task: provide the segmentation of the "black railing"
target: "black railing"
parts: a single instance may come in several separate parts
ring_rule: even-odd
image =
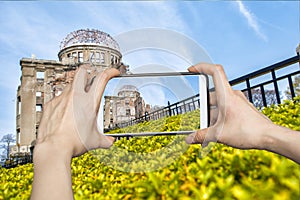
[[[279,89],[278,82],[283,80],[287,80],[287,84],[288,88],[291,98],[295,97],[296,95],[295,89],[293,85],[293,77],[294,77],[300,74],[300,70],[299,65],[296,70],[280,76],[277,76],[276,73],[279,70],[300,62],[300,56],[298,55],[293,57],[256,71],[248,74],[236,79],[229,82],[233,86],[237,86],[242,84],[246,85],[240,89],[244,93],[251,103],[256,103],[256,107],[265,107],[271,104],[280,104],[282,100],[282,94]],[[139,123],[145,121],[152,120],[156,120],[163,117],[181,114],[200,108],[199,94],[196,95],[165,107],[135,119],[120,123],[116,124],[112,129],[117,128],[121,128]],[[267,75],[268,73],[272,77],[268,79],[261,83],[252,85],[251,80]],[[272,84],[274,89],[269,90],[265,87]],[[256,101],[261,101],[257,104]]]
[[[300,62],[300,58],[299,55],[262,69],[233,80],[229,82],[232,86],[236,86],[242,84],[246,84],[246,86],[241,89],[245,93],[249,100],[249,101],[253,103],[256,97],[253,96],[253,92],[258,91],[254,89],[258,89],[260,92],[261,98],[263,102],[263,106],[268,106],[267,95],[269,90],[264,89],[267,85],[272,84],[275,89],[271,91],[273,91],[276,99],[274,103],[281,103],[281,93],[279,89],[278,82],[283,80],[287,80],[287,84],[289,88],[289,92],[292,98],[297,95],[295,89],[293,85],[293,77],[300,75],[299,65],[296,70],[280,76],[276,76],[276,71]],[[194,110],[199,108],[200,104],[199,99],[199,94],[183,100],[179,102],[172,104],[143,116],[133,120],[120,124],[118,125],[124,127],[147,120],[153,120],[158,119],[162,117],[175,115],[180,114]],[[21,157],[16,157],[13,159],[6,162],[3,167],[10,168],[15,167],[19,165],[28,163],[32,163],[32,155],[26,155]],[[140,136],[167,135],[177,135],[179,132],[162,132],[160,133],[124,134],[111,134],[111,136],[118,138],[124,137],[128,138]],[[267,74],[271,74],[271,78],[259,84],[251,85],[251,80],[263,76]],[[190,131],[183,131],[178,134],[190,134]]]
[[[3,166],[5,168],[10,169],[8,168],[13,168],[19,165],[23,165],[28,163],[32,163],[33,159],[32,161],[32,155],[27,154],[29,155],[20,156],[20,157],[18,156],[11,159],[6,160]]]
[[[262,102],[255,105],[258,107],[266,107],[272,104],[280,104],[282,100],[282,92],[279,88],[279,81],[286,81],[287,87],[284,92],[288,91],[290,95],[290,98],[294,98],[297,94],[296,95],[295,89],[293,85],[293,78],[300,74],[300,69],[298,65],[293,71],[283,75],[277,75],[277,72],[282,69],[288,67],[292,65],[300,62],[300,55],[295,56],[257,71],[251,73],[233,80],[229,82],[233,86],[244,84],[246,85],[242,88],[239,88],[246,96],[250,102],[255,104],[258,100]],[[251,85],[251,80],[268,75],[272,76],[260,83]],[[273,89],[266,89],[267,86],[273,86]]]
[[[144,121],[155,120],[168,116],[171,116],[181,114],[195,110],[201,107],[200,106],[199,94],[198,94],[191,97],[185,99],[181,101],[171,104],[168,101],[168,106],[162,108],[154,111],[150,113],[146,113],[146,114],[140,117],[124,122],[116,124],[114,128],[121,128],[133,125]]]

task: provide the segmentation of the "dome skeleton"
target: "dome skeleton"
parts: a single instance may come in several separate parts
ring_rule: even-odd
[[[97,30],[93,29],[82,29],[75,31],[68,34],[62,42],[61,41],[60,48],[61,50],[67,47],[72,46],[78,44],[98,44],[120,51],[120,49],[118,43],[108,34],[102,31]]]

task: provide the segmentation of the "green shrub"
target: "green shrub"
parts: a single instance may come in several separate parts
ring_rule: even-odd
[[[213,145],[207,156],[202,156],[206,152],[198,145],[187,146],[183,141],[184,136],[161,136],[157,137],[149,137],[133,138],[129,140],[124,139],[118,140],[110,150],[100,150],[92,151],[72,160],[72,171],[73,187],[75,199],[208,199],[290,199],[299,199],[300,195],[300,169],[299,165],[281,156],[269,152],[256,150],[239,150],[219,144]],[[30,194],[33,175],[33,167],[31,163],[11,169],[0,168],[0,199],[28,199]],[[130,132],[134,130],[138,131],[142,130],[146,131],[148,126],[152,130],[178,130],[183,127],[188,128],[198,128],[198,115],[196,110],[195,112],[155,121],[147,122],[122,130],[115,130],[115,132]],[[265,108],[262,112],[276,123],[297,130],[300,126],[300,96],[291,101],[286,101],[281,105]],[[175,122],[185,117],[190,118],[189,122],[178,127]],[[148,168],[158,169],[155,171],[134,173],[134,171],[142,171]],[[168,163],[167,166],[159,168],[162,163]]]
[[[295,130],[300,131],[300,96],[296,97],[292,100],[285,100],[282,104],[278,105],[273,105],[267,108],[263,109],[263,114],[264,114],[270,118],[273,122],[279,125],[287,127]]]

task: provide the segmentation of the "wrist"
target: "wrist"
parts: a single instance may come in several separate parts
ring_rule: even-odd
[[[38,141],[34,149],[33,159],[34,167],[34,174],[31,199],[33,200],[38,199],[56,199],[72,199],[73,195],[72,189],[71,164],[72,154],[67,150],[68,148],[62,146],[59,142],[50,140],[48,138],[42,141]]]
[[[278,125],[271,123],[266,125],[261,129],[261,137],[259,141],[258,149],[263,150],[271,151],[271,149],[273,149],[276,143],[276,138],[274,136],[277,132],[280,127]]]
[[[278,148],[279,144],[281,145],[285,143],[288,138],[289,135],[292,130],[289,129],[279,125],[273,124],[272,126],[268,127],[265,132],[263,137],[262,148],[264,150],[273,151],[271,152],[276,152],[277,148]]]
[[[48,138],[41,140],[37,140],[37,144],[35,146],[33,156],[33,162],[44,158],[48,160],[55,159],[60,159],[67,160],[65,161],[71,160],[73,152],[69,149],[71,148],[67,148],[67,145],[62,142],[64,141],[59,141],[58,139],[54,139],[50,137],[46,137]]]

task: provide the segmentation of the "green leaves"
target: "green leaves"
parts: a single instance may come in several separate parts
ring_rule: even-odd
[[[296,97],[292,100],[285,100],[282,104],[278,105],[273,105],[262,110],[263,114],[264,114],[268,117],[275,123],[279,125],[287,127],[295,130],[300,131],[300,96],[299,96],[297,97]]]
[[[92,151],[72,160],[72,179],[75,199],[173,199],[249,199],[289,199],[300,199],[300,167],[295,163],[281,156],[269,152],[256,150],[238,150],[219,144],[215,145],[207,156],[199,157],[204,154],[200,145],[187,146],[185,150],[184,136],[161,136],[153,137],[133,138],[129,140],[124,139],[118,140],[110,150],[100,150]],[[33,167],[31,163],[11,169],[0,168],[0,199],[28,199],[30,195],[33,176]],[[190,113],[142,123],[124,129],[114,130],[118,132],[160,131],[164,130],[168,131],[197,129],[199,125],[199,110]],[[281,105],[265,108],[262,112],[277,124],[300,130],[300,96],[291,101],[286,101]],[[130,170],[144,170],[150,167],[160,166],[166,162],[170,163],[164,167],[150,172],[134,173]]]

